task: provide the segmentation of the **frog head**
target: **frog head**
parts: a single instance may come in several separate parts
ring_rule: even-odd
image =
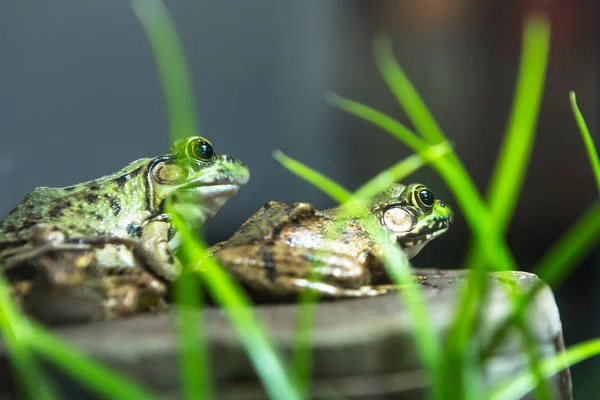
[[[154,210],[162,210],[167,201],[173,211],[179,214],[192,226],[200,226],[207,220],[213,218],[227,200],[236,194],[240,188],[249,181],[249,170],[242,162],[228,155],[218,155],[214,150],[210,142],[203,137],[195,136],[176,141],[167,155],[154,159],[150,166],[148,175],[149,183],[149,195]]]
[[[453,213],[449,206],[442,201],[435,199],[432,191],[422,184],[411,184],[407,186],[395,184],[375,198],[375,207],[372,211],[378,216],[381,224],[389,234],[391,239],[396,242],[402,247],[408,258],[412,258],[430,241],[447,231],[453,220]]]

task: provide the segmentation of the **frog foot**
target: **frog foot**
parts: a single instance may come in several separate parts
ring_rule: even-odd
[[[104,303],[105,314],[105,319],[114,319],[143,312],[156,312],[165,311],[168,307],[165,299],[167,288],[165,284],[146,271],[138,268],[128,268],[115,275],[114,271],[108,276],[102,278],[102,285],[104,286],[106,299]]]

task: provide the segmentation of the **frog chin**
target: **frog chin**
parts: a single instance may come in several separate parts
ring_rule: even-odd
[[[202,225],[207,221],[213,218],[228,200],[237,193],[240,187],[232,184],[218,184],[220,185],[201,186],[186,190],[178,193],[171,204],[173,211],[182,216],[186,222],[193,226],[197,227]]]
[[[423,243],[415,245],[409,246],[402,246],[403,250],[406,255],[408,259],[410,259],[417,255],[425,246],[428,242],[423,242]]]
[[[399,238],[398,243],[402,248],[405,253],[409,259],[417,255],[425,246],[428,243],[433,239],[447,231],[447,227],[446,229],[440,229],[436,231],[432,232],[427,235],[424,235],[408,237]]]

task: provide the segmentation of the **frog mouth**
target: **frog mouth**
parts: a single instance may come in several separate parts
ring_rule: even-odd
[[[204,185],[200,186],[190,185],[181,189],[180,192],[186,194],[191,198],[188,200],[192,200],[191,197],[195,198],[200,203],[207,200],[219,198],[228,198],[233,196],[240,190],[240,186],[228,183],[224,184]]]
[[[446,222],[439,222],[435,227],[435,229],[429,230],[427,232],[421,233],[407,234],[397,239],[398,244],[403,248],[406,248],[419,245],[428,242],[446,232],[449,228],[450,223]]]

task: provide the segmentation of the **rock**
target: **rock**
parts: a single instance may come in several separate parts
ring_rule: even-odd
[[[325,301],[319,304],[315,317],[315,327],[312,333],[313,353],[313,389],[315,398],[325,398],[333,393],[348,398],[389,398],[418,399],[425,398],[426,383],[422,374],[417,350],[412,339],[410,317],[396,294],[372,298]],[[56,333],[87,353],[105,362],[159,394],[161,398],[181,398],[177,334],[175,330],[175,311],[166,313],[155,315],[148,314],[126,319],[54,329]],[[205,327],[211,354],[211,372],[220,399],[264,399],[264,393],[245,351],[221,309],[210,306],[206,311]],[[447,332],[468,273],[464,271],[420,270],[419,274],[427,275],[428,279],[421,284],[435,328],[442,336]],[[522,272],[489,273],[487,294],[490,302],[481,312],[482,320],[478,323],[477,338],[483,344],[489,343],[493,333],[504,321],[512,307],[505,289],[517,287],[528,290],[540,282],[535,275]],[[539,352],[547,357],[564,348],[559,313],[551,290],[545,285],[537,294],[528,308],[527,320]],[[490,385],[516,375],[527,361],[520,334],[513,329],[485,362],[482,372]],[[293,350],[298,307],[293,304],[258,305],[255,310],[265,324],[273,340],[287,355]],[[549,379],[557,399],[571,399],[571,383],[568,369]],[[61,387],[67,398],[80,398],[84,393],[64,377],[60,377]]]

